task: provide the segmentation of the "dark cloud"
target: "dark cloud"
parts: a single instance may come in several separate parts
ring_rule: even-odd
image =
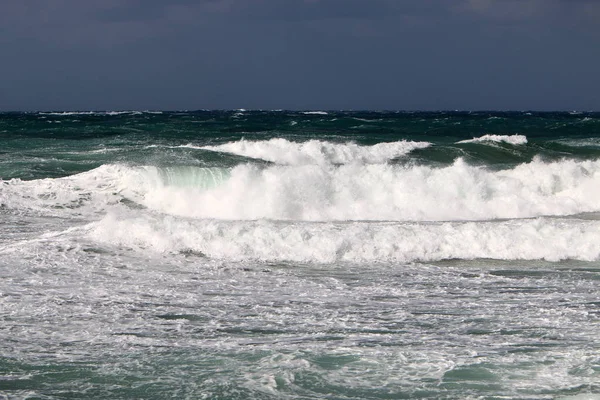
[[[350,19],[367,20],[397,17],[403,15],[435,15],[448,9],[458,0],[421,0],[417,1],[407,0],[292,0],[285,1],[269,0],[216,0],[217,3],[227,4],[222,9],[233,15],[276,20],[293,21],[303,21],[337,19]]]
[[[595,50],[600,39],[600,2],[589,0],[181,0],[169,1],[147,0],[5,0],[0,3],[0,75],[0,109],[137,108],[271,108],[512,109],[600,109],[599,86],[600,54]]]
[[[183,8],[189,13],[200,15],[226,16],[234,18],[288,21],[303,21],[337,19],[375,19],[386,18],[402,15],[432,15],[448,8],[453,2],[452,0],[423,0],[417,1],[405,0],[256,0],[178,0],[169,2],[153,0],[124,0],[117,3],[105,3],[104,7],[93,10],[90,14],[93,18],[98,18],[105,21],[122,21],[153,20],[167,17],[170,11],[176,8]]]
[[[169,1],[151,0],[119,0],[121,1],[104,3],[104,7],[97,9],[91,11],[89,15],[90,19],[97,19],[108,22],[136,21],[145,20],[155,20],[167,17],[170,10],[174,8],[184,8],[193,13],[203,6],[213,4],[217,4],[221,0],[173,0]]]
[[[241,1],[237,3],[238,11],[250,17],[266,18],[278,20],[300,21],[305,20],[346,19],[376,19],[395,14],[397,10],[390,1],[382,0],[372,0],[368,2],[360,0],[300,0],[296,1]]]

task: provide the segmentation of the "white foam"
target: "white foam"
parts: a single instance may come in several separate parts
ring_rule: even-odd
[[[63,178],[25,181],[18,179],[14,179],[7,181],[0,180],[0,206],[6,207],[17,210],[33,210],[48,215],[86,215],[105,212],[110,205],[118,203],[123,198],[118,193],[130,187],[139,189],[144,187],[144,179],[138,179],[141,170],[120,165],[105,165],[90,171]]]
[[[76,111],[54,112],[40,112],[39,115],[65,116],[82,115],[105,115],[112,116],[129,114],[134,115],[139,115],[144,113],[159,114],[163,113],[160,111],[136,111],[130,110],[128,111]]]
[[[32,209],[51,214],[85,214],[102,212],[125,198],[160,213],[185,217],[233,220],[265,219],[299,221],[429,221],[482,220],[537,217],[547,215],[561,216],[600,211],[600,161],[564,161],[547,163],[537,160],[508,170],[494,171],[469,165],[460,159],[452,165],[442,168],[377,164],[271,166],[267,167],[245,164],[233,168],[167,167],[108,165],[67,178],[24,181],[14,180],[0,184],[0,204],[13,209]]]
[[[319,164],[345,164],[353,162],[371,164],[383,163],[391,159],[405,155],[413,150],[430,146],[429,142],[420,142],[402,141],[387,143],[381,143],[371,146],[362,146],[355,143],[335,143],[317,140],[311,140],[304,142],[293,142],[278,137],[267,141],[249,141],[243,140],[215,146],[205,146],[201,149],[230,153],[243,156],[261,159],[281,164],[296,165]]]
[[[187,220],[167,216],[145,215],[129,216],[115,213],[90,226],[89,234],[92,239],[105,244],[162,252],[194,251],[212,258],[237,261],[246,260],[310,262],[329,263],[338,261],[351,262],[403,262],[485,258],[559,261],[563,259],[598,260],[600,256],[600,221],[586,221],[545,218],[497,222],[397,223],[358,222],[354,223],[287,223],[271,221],[243,221]]]
[[[467,140],[463,140],[456,143],[480,143],[491,142],[500,143],[502,142],[514,145],[522,145],[527,144],[528,140],[527,140],[526,136],[517,134],[513,135],[499,135],[487,134],[480,137]]]
[[[355,220],[423,221],[456,220],[485,220],[503,218],[522,218],[546,215],[567,215],[600,210],[600,161],[542,163],[538,161],[521,165],[512,170],[492,171],[471,166],[460,160],[443,169],[424,166],[370,165],[314,166],[274,166],[265,168],[249,165],[239,165],[228,173],[218,172],[219,180],[214,180],[212,173],[197,173],[198,179],[210,179],[208,184],[198,182],[197,186],[166,185],[160,171],[148,166],[138,178],[144,188],[136,188],[137,201],[152,209],[169,214],[197,218],[212,218],[236,220],[269,219],[308,221]]]
[[[38,114],[43,115],[63,116],[78,115],[91,115],[98,114],[98,112],[90,111],[85,111],[87,112],[82,111],[76,112],[78,111],[74,111],[72,112],[41,112]]]
[[[354,120],[364,122],[376,122],[383,121],[383,119],[369,119],[354,117],[351,118]]]
[[[600,145],[600,138],[595,138],[591,137],[593,138],[577,139],[560,139],[553,141],[557,143],[558,143],[572,147],[596,147]]]
[[[128,114],[135,115],[139,115],[143,114],[143,112],[137,111],[108,111],[104,113],[101,114],[103,114],[111,116]]]
[[[328,112],[322,111],[304,111],[306,112],[302,112],[302,114],[309,115],[328,115]]]

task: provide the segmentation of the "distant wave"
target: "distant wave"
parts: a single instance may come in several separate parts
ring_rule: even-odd
[[[136,111],[133,110],[129,111],[76,111],[54,112],[38,112],[39,115],[65,116],[80,115],[104,115],[108,116],[125,115],[130,115],[153,114],[162,114],[162,111],[152,111],[148,110],[142,111]]]
[[[595,122],[599,122],[600,120],[600,119],[588,117],[585,117],[578,122],[582,123]]]
[[[380,118],[378,119],[368,119],[356,117],[351,117],[351,119],[358,121],[370,123],[382,121],[384,120]]]
[[[302,112],[302,114],[309,115],[327,115],[330,113],[323,111],[304,111],[306,112]]]
[[[456,143],[478,143],[493,142],[500,143],[502,142],[514,145],[522,145],[527,144],[528,140],[527,140],[526,136],[517,134],[513,135],[501,135],[487,134],[480,137],[466,140],[460,141]]]
[[[584,138],[582,139],[560,139],[553,141],[567,146],[574,147],[600,147],[600,138]]]
[[[248,157],[260,159],[280,164],[295,165],[322,164],[341,164],[356,163],[373,164],[384,163],[393,158],[405,155],[416,149],[429,147],[431,143],[425,142],[402,141],[387,143],[380,143],[370,146],[362,146],[355,143],[335,143],[317,140],[311,140],[304,142],[294,142],[280,138],[276,138],[266,141],[249,141],[243,140],[215,146],[205,146],[200,148],[214,151],[225,152]]]

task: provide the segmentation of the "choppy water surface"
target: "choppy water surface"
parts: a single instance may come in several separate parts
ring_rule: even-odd
[[[61,398],[382,399],[424,398],[447,399],[600,399],[600,294],[600,114],[564,113],[400,113],[202,111],[169,113],[143,112],[0,114],[0,361],[0,398]]]

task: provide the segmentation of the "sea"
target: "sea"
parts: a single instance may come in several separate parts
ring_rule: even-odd
[[[600,112],[445,112],[265,111],[244,109],[216,111],[0,112],[0,399],[600,399]]]

